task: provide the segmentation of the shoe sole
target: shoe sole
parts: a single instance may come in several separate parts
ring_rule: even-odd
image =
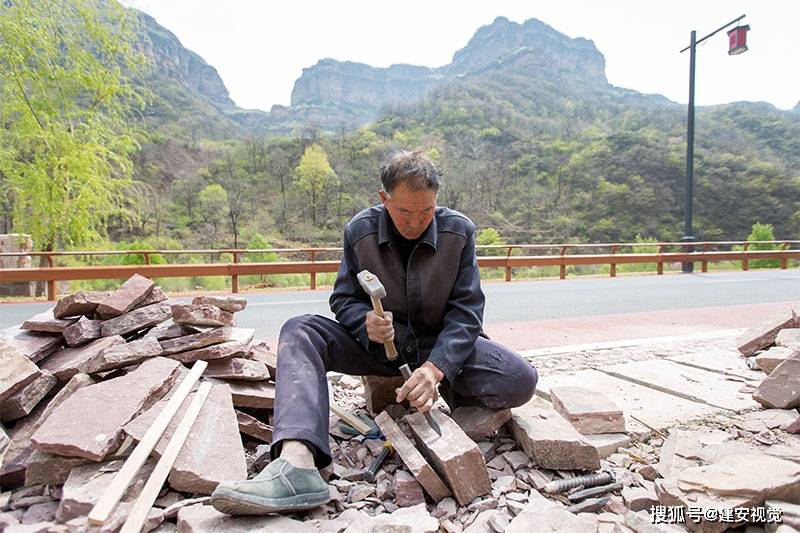
[[[304,494],[283,498],[263,498],[244,494],[224,488],[218,487],[210,499],[214,508],[223,513],[233,515],[264,515],[272,513],[290,513],[312,509],[328,503],[330,499],[330,493],[328,489],[323,492]]]

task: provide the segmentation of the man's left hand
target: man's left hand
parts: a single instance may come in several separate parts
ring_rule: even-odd
[[[426,362],[414,371],[406,382],[397,391],[396,402],[399,403],[407,399],[412,407],[416,408],[420,412],[425,412],[431,409],[438,396],[436,388],[439,382],[443,379],[444,375],[442,371],[432,363]]]

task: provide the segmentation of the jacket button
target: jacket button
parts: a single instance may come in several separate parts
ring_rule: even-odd
[[[411,346],[407,346],[405,350],[407,354],[408,352],[409,354],[413,352],[413,348]]]

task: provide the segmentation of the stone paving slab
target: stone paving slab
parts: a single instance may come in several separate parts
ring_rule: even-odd
[[[704,350],[668,357],[669,360],[682,364],[729,375],[739,376],[752,381],[759,382],[765,377],[764,373],[758,370],[754,370],[747,367],[744,359],[738,351],[730,350]]]
[[[631,419],[631,415],[659,430],[694,419],[698,419],[719,411],[719,409],[639,385],[604,373],[597,370],[588,369],[575,372],[556,374],[541,374],[537,387],[536,394],[549,400],[549,391],[551,386],[580,386],[601,391],[623,408],[626,418],[626,426],[629,431],[637,432],[637,427],[641,431],[642,425]]]
[[[703,402],[715,407],[736,411],[758,407],[758,403],[753,400],[750,393],[740,392],[747,383],[745,379],[678,364],[672,361],[655,359],[655,360],[633,362],[599,368],[604,373],[677,396],[694,401]]]

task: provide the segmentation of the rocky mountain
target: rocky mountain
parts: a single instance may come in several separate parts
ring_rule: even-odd
[[[456,52],[451,63],[437,68],[399,64],[381,69],[360,63],[323,59],[313,66],[303,69],[303,74],[295,82],[289,106],[273,106],[269,113],[238,108],[230,98],[227,90],[216,70],[195,53],[183,47],[177,37],[146,14],[142,14],[145,46],[155,66],[154,78],[148,84],[156,94],[157,100],[150,114],[151,124],[157,128],[175,126],[179,129],[188,129],[192,135],[220,138],[267,133],[288,134],[297,129],[310,127],[335,133],[350,130],[376,120],[387,110],[421,100],[433,90],[450,82],[504,70],[523,70],[535,76],[531,80],[591,86],[598,90],[610,89],[604,73],[604,58],[591,41],[583,38],[571,39],[535,18],[519,24],[502,17],[479,29],[466,46]]]

